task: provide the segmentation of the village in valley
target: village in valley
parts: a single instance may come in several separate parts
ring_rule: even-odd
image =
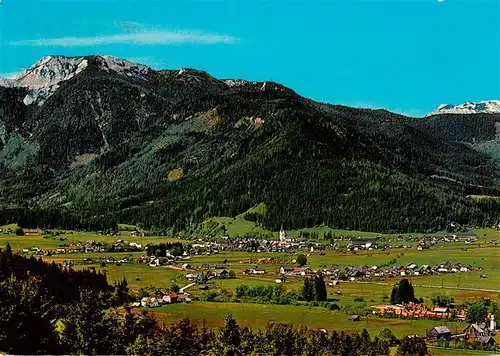
[[[173,238],[137,230],[88,233],[34,229],[14,228],[1,229],[0,236],[5,242],[10,241],[20,254],[59,263],[68,268],[105,271],[111,279],[126,279],[135,296],[129,303],[130,308],[166,312],[170,315],[201,317],[199,308],[209,305],[228,311],[238,302],[239,308],[257,308],[259,304],[275,304],[303,315],[320,313],[325,315],[314,320],[314,325],[325,332],[332,331],[335,324],[348,331],[366,327],[376,332],[403,323],[408,326],[405,333],[426,338],[428,343],[437,347],[453,345],[466,348],[493,350],[496,346],[500,275],[498,267],[500,248],[497,244],[498,229],[490,229],[488,233],[456,232],[443,234],[385,235],[356,236],[347,232],[341,234],[300,232],[290,235],[282,227],[275,238],[257,238],[232,236],[184,238]],[[403,280],[409,281],[416,293],[412,300],[395,300],[390,292]],[[304,297],[307,281],[325,286],[325,296],[322,300]],[[468,315],[468,308],[483,305],[479,318]],[[287,321],[286,314],[261,319],[262,324],[273,323],[280,317]]]

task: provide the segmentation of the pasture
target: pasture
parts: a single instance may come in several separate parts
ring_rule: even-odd
[[[120,231],[118,236],[107,236],[89,232],[73,231],[66,231],[66,233],[57,236],[47,237],[40,235],[29,236],[31,235],[18,236],[13,234],[0,234],[0,248],[4,248],[8,241],[14,250],[21,250],[25,248],[37,247],[41,249],[56,249],[62,247],[67,247],[71,244],[84,243],[89,240],[93,240],[97,242],[108,243],[113,243],[120,239],[126,240],[128,242],[135,242],[143,245],[152,244],[156,244],[162,242],[185,242],[185,240],[160,236],[135,237],[130,235],[130,232],[124,231]],[[17,225],[9,225],[0,227],[4,229],[11,227],[14,231]]]
[[[240,325],[261,329],[265,328],[270,320],[282,323],[291,323],[295,325],[304,325],[312,329],[324,328],[329,331],[340,330],[351,332],[358,332],[365,328],[373,335],[385,328],[390,328],[399,337],[414,333],[423,334],[432,327],[443,324],[443,322],[427,320],[407,320],[378,318],[373,316],[363,317],[357,322],[349,321],[349,315],[340,311],[329,311],[324,308],[299,306],[233,303],[196,302],[192,304],[174,304],[148,310],[154,313],[157,319],[167,324],[185,318],[190,318],[199,324],[204,322],[210,327],[216,327],[222,325],[225,317],[230,314],[237,320]],[[449,323],[445,324],[453,330],[465,327],[463,323]]]

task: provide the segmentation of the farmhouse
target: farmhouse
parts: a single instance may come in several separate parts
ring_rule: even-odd
[[[281,275],[280,275],[276,277],[275,282],[279,284],[285,282],[286,278],[285,276]]]
[[[450,340],[451,338],[451,332],[449,328],[445,326],[439,326],[432,328],[427,334],[427,338],[429,341],[446,340]]]
[[[250,273],[255,274],[265,274],[266,272],[265,268],[256,266],[251,268],[250,269]]]
[[[287,265],[285,266],[280,266],[280,273],[283,274],[288,273],[292,273],[294,270],[295,269],[291,266]]]
[[[159,307],[159,301],[154,297],[148,298],[150,297],[143,297],[140,303],[142,307],[150,307],[154,308],[155,307]]]
[[[340,271],[340,267],[336,265],[331,265],[333,266],[330,266],[325,270],[323,272],[325,275],[330,276],[334,275],[338,275]]]
[[[65,260],[62,262],[62,266],[65,267],[69,267],[73,265],[73,263],[74,262]]]
[[[486,336],[484,337],[478,337],[477,340],[482,344],[493,345],[497,344],[496,343],[495,339],[491,336]]]
[[[168,292],[167,294],[163,296],[163,302],[168,303],[174,303],[178,302],[178,294],[174,292]]]
[[[220,264],[222,263],[217,264],[214,263],[210,264],[206,264],[202,265],[202,268],[208,270],[224,269],[226,268],[226,264],[224,263]]]
[[[190,281],[194,281],[196,280],[203,275],[203,273],[199,271],[194,271],[196,272],[186,274],[186,279],[188,279]]]
[[[469,232],[467,233],[456,233],[450,236],[456,241],[475,241],[477,240],[477,236],[475,233]]]
[[[434,313],[441,313],[439,314],[449,313],[449,308],[445,307],[435,307],[433,310]]]
[[[229,272],[225,269],[223,269],[218,272],[217,271],[217,276],[221,278],[227,278],[229,276]]]
[[[299,268],[294,268],[293,273],[293,274],[303,276],[305,276],[312,273],[311,269],[308,267],[297,267]]]
[[[487,337],[491,335],[491,331],[488,329],[487,325],[484,321],[483,323],[477,323],[471,324],[466,328],[464,329],[464,333],[465,333],[467,337],[472,338]]]
[[[461,265],[459,271],[462,272],[471,272],[473,269],[474,268],[470,265]]]
[[[24,236],[25,235],[30,236],[34,236],[41,235],[42,232],[41,229],[23,229]]]
[[[376,248],[377,244],[378,238],[365,238],[357,237],[359,238],[351,239],[351,240],[348,245],[347,249],[350,251],[351,250],[366,249]]]
[[[188,295],[189,294],[182,293],[184,294],[179,294],[177,300],[178,303],[190,303],[191,301],[191,300]]]

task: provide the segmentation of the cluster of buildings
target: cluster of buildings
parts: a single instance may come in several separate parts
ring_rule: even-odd
[[[166,304],[181,303],[190,303],[191,301],[189,294],[185,293],[178,293],[161,289],[159,289],[154,296],[150,297],[143,297],[140,302],[136,302],[132,303],[131,307],[148,307],[152,308],[159,307]]]
[[[265,251],[263,252],[288,252],[293,251],[306,250],[311,252],[315,252],[324,251],[328,248],[333,248],[333,245],[327,245],[311,241],[304,237],[298,238],[293,237],[287,235],[285,230],[281,227],[279,234],[279,240],[269,241],[263,240],[264,245],[263,247]]]
[[[10,228],[4,229],[0,228],[0,234],[4,234],[6,235],[14,233],[12,232],[14,231]]]
[[[310,268],[306,266],[307,267],[295,267],[288,265],[282,265],[284,266],[280,266],[280,274],[284,275],[293,276],[305,276],[314,274],[314,271]]]
[[[311,241],[304,237],[297,238],[286,234],[285,230],[281,228],[278,240],[266,238],[253,238],[248,236],[235,238],[230,238],[226,236],[216,242],[210,241],[203,241],[203,239],[199,239],[197,244],[193,244],[193,250],[192,255],[204,253],[209,254],[211,250],[227,250],[242,251],[260,253],[267,253],[271,252],[275,253],[297,251],[311,251],[309,252],[322,251],[335,246],[331,244],[325,244]]]
[[[159,266],[164,265],[171,262],[166,257],[146,256],[140,256],[142,257],[138,258],[136,262],[142,264],[147,264],[151,267],[155,267]]]
[[[414,263],[410,263],[406,265],[396,265],[380,267],[381,266],[343,266],[333,265],[321,271],[324,275],[333,278],[331,279],[352,280],[368,280],[378,278],[415,276],[444,273],[449,273],[472,272],[474,268],[470,265],[458,263],[453,265],[449,262],[443,262],[433,266],[425,264],[420,266]]]
[[[227,264],[223,262],[224,263],[216,263],[202,264],[202,269],[207,270],[219,270],[226,269],[227,265]]]
[[[243,273],[243,274],[248,275],[259,275],[266,274],[266,268],[264,267],[257,266],[253,266],[249,268],[244,270]]]
[[[37,247],[33,247],[29,248],[24,248],[22,249],[22,253],[30,253],[47,256],[51,256],[55,254],[64,254],[67,252],[65,248],[49,249],[43,250]]]
[[[132,252],[141,251],[143,248],[142,244],[134,242],[132,242],[128,243],[128,242],[121,239],[120,239],[111,245],[111,251],[116,252]]]
[[[448,235],[444,236],[443,239],[446,242],[458,242],[473,243],[477,241],[478,239],[477,235],[474,233],[469,232],[467,233],[455,233]]]
[[[295,267],[288,265],[281,265],[279,271],[280,274],[275,278],[275,283],[280,284],[280,283],[284,283],[288,277],[294,276],[298,277],[302,276],[306,276],[313,275],[315,272],[310,268],[306,266],[307,267]],[[254,267],[253,274],[258,274],[259,272],[256,273]],[[258,268],[257,271],[261,271]]]
[[[280,280],[276,279],[276,283],[281,283],[286,279],[280,277],[289,277],[293,276],[298,277],[310,276],[319,273],[331,280],[358,281],[396,277],[403,277],[447,273],[460,273],[471,272],[475,269],[470,265],[458,263],[453,265],[449,262],[443,262],[434,266],[428,265],[418,265],[414,263],[410,263],[406,265],[381,266],[345,266],[333,265],[318,271],[313,270],[309,267],[296,267],[289,265],[280,265],[279,272]],[[249,275],[254,275],[267,274],[266,267],[255,265],[244,270],[242,274]],[[214,264],[212,265],[204,265],[204,269],[214,269],[223,268],[223,265],[218,266]]]
[[[495,345],[496,343],[494,336],[496,333],[496,323],[494,314],[488,314],[487,318],[485,322],[469,324],[460,334],[453,334],[451,330],[446,326],[438,326],[431,329],[427,332],[426,338],[428,341],[435,342],[441,340],[462,339],[470,341],[475,341],[480,344]]]
[[[371,250],[376,249],[386,249],[390,247],[391,246],[387,245],[380,244],[381,240],[381,238],[373,237],[375,238],[365,238],[357,237],[359,238],[355,238],[351,239],[347,247],[347,251]]]
[[[89,240],[85,242],[71,242],[69,245],[55,249],[45,249],[43,250],[37,247],[25,248],[21,251],[24,253],[31,253],[49,256],[56,254],[72,254],[114,252],[135,252],[143,250],[143,245],[135,242],[129,242],[122,240],[118,240],[111,244],[107,244],[93,240]],[[67,237],[61,237],[60,240],[65,241]]]

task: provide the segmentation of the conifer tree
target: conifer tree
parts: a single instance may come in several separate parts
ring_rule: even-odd
[[[318,301],[326,301],[327,299],[327,291],[325,282],[322,275],[321,274],[317,274],[314,279],[315,293],[315,300]]]

